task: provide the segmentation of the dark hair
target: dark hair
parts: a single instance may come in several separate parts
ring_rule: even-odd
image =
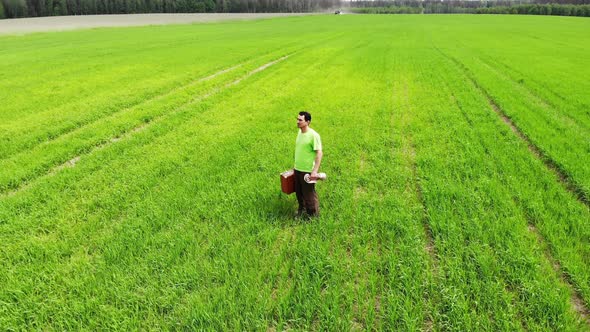
[[[304,116],[305,121],[310,122],[311,122],[312,116],[311,118],[311,114],[305,111],[303,111],[299,112],[300,117],[301,116]]]

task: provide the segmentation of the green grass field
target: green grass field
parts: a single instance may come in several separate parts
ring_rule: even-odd
[[[221,330],[578,331],[590,330],[590,107],[590,19],[569,17],[426,15],[404,16],[329,15],[209,24],[102,29],[0,37],[0,330]],[[313,221],[295,220],[296,197],[281,194],[278,174],[292,166],[297,113],[304,109],[313,113],[312,127],[321,134],[325,152],[321,170],[329,179],[317,185],[322,215]]]

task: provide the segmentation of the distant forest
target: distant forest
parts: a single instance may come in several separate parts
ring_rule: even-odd
[[[341,0],[0,0],[0,18],[12,18],[69,15],[114,14],[159,13],[246,13],[309,12],[322,11],[340,7]]]
[[[417,0],[380,0],[370,1],[361,0],[349,2],[350,11],[354,13],[371,14],[441,14],[451,13],[472,14],[504,14],[537,15],[581,16],[590,17],[590,0],[557,0],[509,1],[461,1],[453,0],[449,1],[441,0],[425,0],[421,1]]]
[[[557,15],[574,16],[590,16],[590,0],[543,0],[521,1],[498,1],[394,0],[355,1],[333,0],[0,0],[0,18],[12,18],[71,15],[113,14],[158,13],[256,13],[279,12],[313,12],[331,10],[341,10],[345,12],[373,14],[419,14],[442,13],[499,14]]]

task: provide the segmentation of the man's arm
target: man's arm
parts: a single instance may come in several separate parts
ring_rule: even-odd
[[[323,154],[322,150],[316,150],[316,155],[314,163],[314,167],[310,175],[311,179],[314,180],[318,178],[318,172],[321,162],[323,155]]]

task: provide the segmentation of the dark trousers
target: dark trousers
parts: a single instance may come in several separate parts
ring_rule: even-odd
[[[298,212],[301,213],[306,212],[310,216],[317,216],[319,213],[319,203],[317,193],[315,190],[315,184],[305,182],[304,178],[305,174],[311,174],[307,172],[302,172],[295,170],[295,190],[299,206]]]

